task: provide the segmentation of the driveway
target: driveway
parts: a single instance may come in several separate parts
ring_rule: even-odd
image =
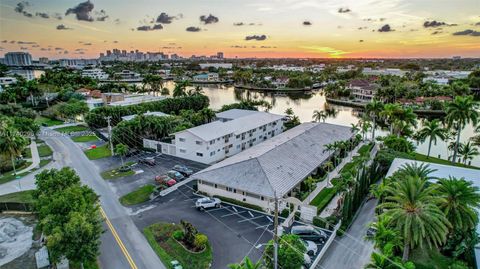
[[[375,213],[375,208],[377,204],[377,199],[372,199],[365,203],[360,210],[357,217],[349,229],[343,237],[336,237],[317,267],[319,269],[335,269],[339,268],[346,269],[356,269],[363,268],[370,260],[371,255],[373,251],[373,242],[367,241],[364,238],[370,222],[374,221]]]

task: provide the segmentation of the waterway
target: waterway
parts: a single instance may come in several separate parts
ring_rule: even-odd
[[[269,112],[274,113],[283,114],[287,108],[292,108],[295,114],[300,118],[301,122],[308,122],[312,121],[313,110],[324,110],[326,102],[325,97],[321,91],[314,91],[309,94],[299,94],[277,95],[273,93],[258,92],[234,89],[234,86],[216,85],[202,85],[204,94],[208,96],[210,100],[210,107],[213,109],[219,109],[223,105],[241,101],[242,99],[259,100],[263,100],[271,104],[272,108]],[[333,107],[338,112],[335,117],[328,117],[325,122],[348,126],[352,124],[357,124],[360,118],[361,110],[354,108],[343,106],[328,104],[328,106]],[[448,154],[447,143],[440,140],[438,140],[436,145],[432,145],[431,156],[438,157],[446,159]],[[461,142],[466,142],[471,137],[475,135],[473,126],[469,125],[462,131],[461,138]],[[425,155],[428,150],[428,142],[417,145],[416,151]],[[480,166],[480,156],[476,156],[472,161],[472,165]],[[171,94],[174,87],[174,82],[167,82],[166,87],[170,89]],[[387,133],[387,130],[377,130],[376,135],[383,135]],[[419,121],[418,128],[421,128],[421,121]]]

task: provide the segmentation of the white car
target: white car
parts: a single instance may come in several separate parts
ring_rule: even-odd
[[[196,201],[195,204],[196,208],[200,210],[208,209],[209,208],[220,207],[221,203],[221,200],[217,198],[212,198],[204,197],[206,198],[201,198]]]
[[[308,254],[310,256],[315,256],[317,254],[318,248],[316,244],[312,241],[306,240],[302,240],[302,242],[304,245],[306,249],[306,254]]]
[[[304,256],[304,266],[308,268],[310,268],[312,262],[310,256],[306,254],[302,255]]]

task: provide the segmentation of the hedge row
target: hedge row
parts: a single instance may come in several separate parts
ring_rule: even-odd
[[[96,108],[89,112],[85,117],[85,121],[90,127],[97,128],[107,127],[106,117],[110,115],[112,124],[115,125],[121,121],[121,117],[129,115],[133,115],[147,112],[148,111],[157,111],[169,114],[176,115],[182,110],[191,110],[198,111],[209,106],[209,100],[207,96],[201,95],[194,95],[190,96],[175,98],[168,98],[163,100],[127,106],[107,106]]]

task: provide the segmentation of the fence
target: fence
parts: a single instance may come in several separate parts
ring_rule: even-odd
[[[0,204],[0,212],[7,211],[20,211],[31,212],[34,210],[33,205],[34,204],[24,203],[7,202],[3,202],[1,203]]]

